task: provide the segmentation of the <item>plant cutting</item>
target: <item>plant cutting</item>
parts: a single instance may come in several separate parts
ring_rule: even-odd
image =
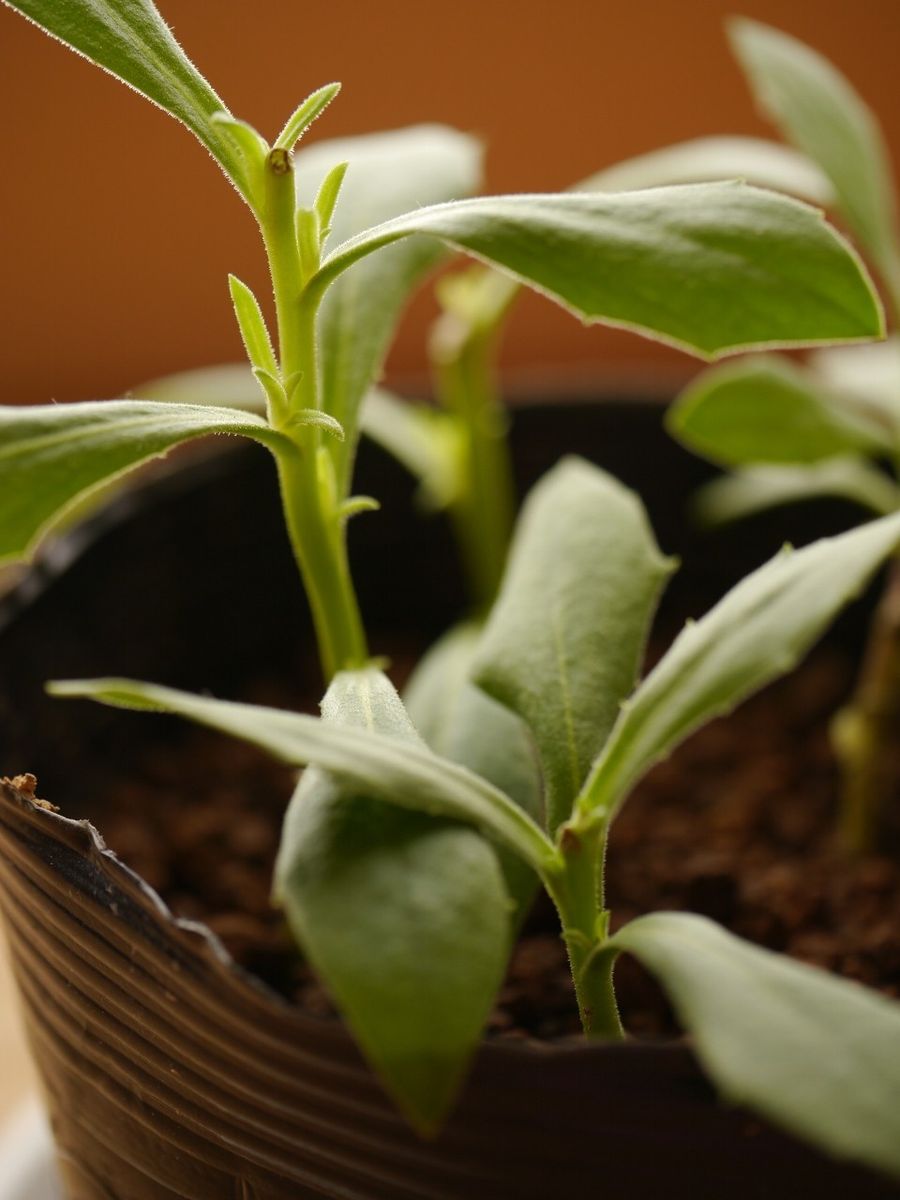
[[[900,438],[900,343],[893,337],[881,345],[817,351],[804,366],[782,356],[753,357],[703,372],[670,409],[669,430],[688,447],[732,471],[706,486],[696,499],[697,516],[708,524],[732,521],[766,508],[823,496],[843,497],[871,515],[895,512],[900,505],[896,476]],[[770,115],[793,147],[807,155],[832,183],[837,209],[878,272],[893,320],[900,305],[900,254],[891,166],[876,118],[846,78],[815,51],[781,32],[743,19],[730,25],[733,46],[763,111]],[[898,782],[893,745],[900,718],[900,568],[894,563],[873,623],[854,694],[833,722],[833,746],[843,776],[840,830],[846,848],[858,853],[877,843],[879,822]]]
[[[218,161],[259,223],[272,275],[276,338],[271,338],[261,303],[235,278],[229,283],[241,337],[267,405],[265,414],[137,399],[1,412],[0,429],[7,487],[0,515],[0,554],[23,557],[72,506],[139,464],[192,437],[221,432],[258,440],[275,458],[288,534],[309,599],[328,688],[320,717],[220,700],[123,678],[56,682],[54,694],[178,714],[252,742],[292,765],[307,766],[286,816],[274,890],[302,950],[327,985],[366,1057],[411,1124],[434,1136],[453,1104],[505,967],[515,927],[538,884],[557,908],[585,1034],[614,1042],[622,1037],[611,972],[620,952],[634,953],[661,979],[719,1089],[830,1152],[900,1175],[894,1109],[899,1067],[878,1048],[900,1030],[900,1009],[882,997],[743,943],[702,918],[668,912],[638,919],[612,935],[603,894],[604,851],[610,825],[639,777],[700,725],[790,668],[900,542],[898,515],[778,558],[749,577],[680,637],[636,688],[647,632],[671,562],[660,553],[639,500],[610,476],[580,459],[566,459],[532,492],[519,521],[502,587],[472,654],[471,681],[432,670],[412,716],[370,653],[346,550],[346,522],[373,502],[350,491],[360,403],[378,367],[402,299],[444,245],[482,258],[589,319],[627,325],[711,357],[748,345],[853,340],[881,333],[880,306],[856,254],[809,206],[748,185],[712,184],[622,193],[446,199],[469,189],[473,146],[446,130],[427,138],[442,164],[417,177],[418,144],[407,166],[412,205],[432,186],[444,196],[331,244],[354,167],[334,163],[298,203],[294,145],[337,93],[331,84],[304,100],[272,144],[231,114],[178,48],[154,6],[141,0],[97,3],[29,1],[14,7],[181,119]],[[455,762],[427,745],[449,731],[469,761]]]

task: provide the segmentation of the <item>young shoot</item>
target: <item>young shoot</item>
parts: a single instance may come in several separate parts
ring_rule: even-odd
[[[766,355],[711,369],[694,381],[670,410],[668,428],[686,446],[731,471],[702,490],[696,498],[696,513],[707,525],[733,521],[763,509],[824,496],[842,497],[869,515],[900,510],[900,342],[895,335],[882,345],[816,351],[804,366],[781,356]],[[759,102],[796,149],[803,152],[831,182],[837,208],[873,264],[881,280],[894,324],[900,314],[900,251],[891,168],[876,119],[848,81],[815,51],[779,31],[743,19],[730,24],[733,46]],[[832,723],[832,742],[842,775],[840,833],[845,846],[854,853],[874,848],[886,806],[898,787],[895,744],[900,724],[900,561],[894,559],[873,621],[854,693]]]
[[[0,511],[0,557],[25,558],[72,507],[145,461],[193,437],[220,432],[252,438],[272,452],[288,534],[310,602],[327,686],[321,718],[188,694],[121,678],[56,683],[55,694],[174,713],[255,743],[304,772],[286,817],[274,888],[299,947],[323,980],[382,1083],[418,1131],[434,1134],[451,1108],[503,977],[518,920],[537,886],[543,886],[558,910],[585,1034],[614,1040],[622,1036],[611,971],[621,950],[638,955],[666,987],[708,1070],[723,1092],[828,1149],[900,1175],[895,1112],[900,1063],[880,1047],[900,1034],[900,1007],[854,986],[747,945],[705,920],[680,913],[645,916],[613,934],[604,896],[604,853],[611,823],[638,778],[695,729],[789,668],[900,542],[900,514],[777,559],[750,576],[677,640],[656,668],[635,687],[653,610],[672,565],[659,551],[639,500],[607,474],[579,459],[564,460],[535,488],[519,521],[505,572],[491,568],[500,590],[481,629],[460,630],[405,705],[370,655],[346,549],[346,519],[372,504],[350,491],[362,401],[377,376],[397,317],[411,289],[448,249],[477,257],[519,284],[532,285],[582,318],[632,328],[712,358],[746,346],[868,339],[882,332],[882,311],[859,258],[813,208],[752,185],[712,183],[621,192],[472,198],[480,153],[473,140],[438,126],[293,149],[336,90],[332,84],[306,99],[272,143],[227,108],[178,47],[151,0],[6,0],[10,5],[180,119],[215,157],[258,223],[272,281],[274,321],[242,282],[230,281],[238,329],[259,389],[259,411],[148,398],[0,411],[5,486]]]

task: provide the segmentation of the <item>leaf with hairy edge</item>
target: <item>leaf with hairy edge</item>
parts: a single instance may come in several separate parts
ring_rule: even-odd
[[[622,700],[632,691],[642,661],[647,633],[660,592],[674,564],[660,554],[640,499],[605,472],[578,458],[567,458],[549,472],[529,494],[518,522],[501,591],[487,622],[473,665],[473,678],[488,694],[520,715],[534,733],[546,783],[547,825],[552,834],[569,815],[587,772],[613,726]]]
[[[729,34],[735,54],[747,74],[761,108],[772,118],[790,142],[816,163],[831,180],[848,223],[895,288],[900,283],[895,233],[895,202],[890,164],[876,118],[846,78],[820,54],[791,36],[752,20],[737,17],[729,23]]]
[[[643,774],[697,728],[730,710],[753,692],[792,669],[842,608],[860,593],[878,567],[900,542],[900,514],[892,514],[834,538],[822,539],[796,552],[788,548],[739,583],[699,621],[688,624],[628,702],[594,767],[579,799],[579,809],[586,813],[598,811],[609,820],[620,802]]]
[[[5,493],[0,511],[0,560],[28,558],[44,534],[79,501],[128,471],[186,441],[210,434],[243,435],[277,450],[290,451],[292,442],[271,429],[261,417],[230,409],[124,400],[28,407],[0,407],[0,463]]]
[[[511,711],[488,696],[471,682],[471,667],[481,634],[478,624],[468,623],[456,626],[438,640],[416,667],[404,691],[404,701],[413,723],[433,751],[446,758],[458,762],[499,788],[543,826],[543,803],[541,779],[531,739],[523,722]],[[523,918],[534,896],[537,882],[534,872],[518,856],[500,848],[499,855],[508,890]]]
[[[299,204],[311,209],[319,188],[329,171],[342,162],[349,163],[331,220],[330,245],[336,245],[370,226],[410,209],[470,195],[480,183],[482,150],[478,140],[443,125],[423,125],[380,134],[319,142],[302,149],[294,160]],[[321,365],[324,406],[348,431],[345,444],[331,446],[342,489],[348,486],[356,440],[357,414],[364,395],[378,374],[399,316],[413,288],[447,251],[430,239],[414,239],[360,263],[330,290],[320,313]]]
[[[678,184],[739,178],[749,183],[783,192],[822,206],[833,204],[834,192],[827,178],[802,155],[777,143],[756,138],[719,136],[694,139],[614,164],[595,173],[566,190],[573,192],[627,191]],[[470,329],[499,328],[521,286],[517,280],[483,267],[476,267],[445,277],[439,281],[439,296]]]
[[[751,346],[795,345],[879,336],[884,328],[880,305],[858,256],[815,210],[799,201],[741,183],[712,183],[650,189],[641,192],[510,196],[477,198],[421,209],[372,228],[333,250],[308,286],[323,294],[349,267],[372,252],[414,234],[428,234],[493,265],[549,296],[585,319],[630,328],[709,357]]]
[[[211,153],[248,202],[251,198],[247,165],[241,153],[224,128],[211,119],[218,113],[227,113],[226,106],[180,48],[155,5],[149,0],[2,0],[11,7],[74,50],[130,86],[188,127]]]
[[[900,1053],[900,1004],[853,983],[740,940],[707,919],[693,914],[660,912],[639,918],[622,928],[609,942],[611,949],[630,952],[661,981],[708,1075],[729,1101],[755,1109],[770,1120],[840,1158],[856,1160],[900,1178]]]
[[[810,372],[779,356],[757,356],[704,371],[686,388],[667,412],[666,424],[670,433],[692,450],[717,463],[730,466],[758,463],[808,463],[858,452],[884,454],[893,451],[894,439],[890,426],[828,389]]]
[[[691,501],[692,514],[701,524],[712,527],[740,519],[773,507],[826,497],[846,500],[859,505],[880,516],[900,510],[900,490],[881,470],[859,458],[841,457],[807,465],[784,466],[766,465],[745,468],[713,480],[695,493]]]
[[[311,767],[305,772],[288,809],[275,873],[277,901],[283,906],[296,939],[336,1001],[365,1054],[405,1114],[423,1133],[435,1132],[451,1105],[502,980],[511,944],[510,903],[492,846],[470,828],[402,809],[349,788],[326,772]],[[422,745],[392,685],[377,669],[338,673],[322,704],[323,721],[350,729],[377,730],[404,744]]]
[[[710,136],[685,141],[614,164],[597,172],[573,187],[574,191],[628,191],[651,187],[719,180],[738,179],[803,199],[824,207],[834,203],[834,191],[829,181],[808,158],[789,148],[768,140],[741,136]]]
[[[558,866],[558,853],[537,824],[503,792],[467,769],[438,756],[424,746],[360,729],[347,729],[310,716],[266,707],[215,700],[165,687],[126,679],[60,680],[47,685],[50,694],[68,698],[90,698],[116,707],[172,713],[254,744],[288,765],[314,765],[329,771],[361,791],[404,808],[471,823],[493,839],[512,849],[539,872]]]

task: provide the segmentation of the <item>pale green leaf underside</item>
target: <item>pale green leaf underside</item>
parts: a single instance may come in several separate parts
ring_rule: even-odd
[[[403,696],[412,722],[434,752],[469,769],[500,789],[542,826],[544,822],[542,787],[534,749],[526,727],[519,717],[471,683],[471,668],[481,632],[477,623],[464,623],[451,629],[439,639],[415,668]],[[500,848],[499,855],[509,893],[516,904],[519,916],[524,916],[538,883],[533,871],[518,856]]]
[[[810,357],[810,366],[825,385],[855,401],[860,406],[867,409],[891,426],[900,442],[900,337],[893,335],[883,342],[851,347],[832,347],[815,351]]]
[[[748,76],[761,107],[771,116],[790,142],[818,165],[831,180],[848,223],[885,273],[896,282],[897,263],[894,226],[895,206],[890,166],[883,140],[874,116],[844,76],[816,51],[777,29],[743,18],[732,20],[729,30],[734,50]]]
[[[202,142],[245,196],[249,198],[244,160],[225,132],[211,120],[214,114],[228,109],[180,48],[153,2],[144,0],[2,0],[56,38],[130,86],[186,125]]]
[[[574,799],[616,719],[621,701],[632,691],[640,668],[647,634],[659,594],[673,565],[660,554],[639,498],[605,472],[578,458],[567,458],[547,474],[528,496],[516,529],[500,594],[487,622],[473,666],[473,678],[486,692],[522,717],[532,731],[539,751],[546,791],[548,829],[552,832],[570,815]]]
[[[572,189],[578,191],[629,191],[652,187],[708,181],[739,179],[827,207],[834,202],[834,189],[822,172],[803,155],[792,149],[764,139],[739,136],[710,136],[685,141],[617,163],[593,174]]]
[[[823,539],[798,551],[784,551],[742,581],[699,621],[686,626],[670,649],[629,700],[592,771],[579,803],[586,809],[601,809],[611,814],[640,776],[698,727],[730,711],[743,699],[792,668],[846,603],[858,595],[876,569],[900,542],[900,515],[890,515],[834,538]]]
[[[3,503],[0,507],[0,560],[29,557],[42,536],[77,503],[124,473],[190,439],[210,434],[231,434],[249,437],[274,449],[290,450],[291,442],[269,428],[261,417],[231,409],[124,400],[30,407],[0,407],[0,468],[4,485]]]
[[[612,194],[524,195],[480,198],[434,206],[388,221],[341,245],[327,258],[311,286],[323,291],[360,258],[411,234],[430,234],[495,266],[562,303],[584,319],[632,328],[711,357],[747,346],[800,344],[878,336],[884,328],[879,303],[855,253],[824,221],[819,212],[798,201],[740,183],[712,183]]]
[[[472,829],[397,807],[347,788],[324,771],[308,768],[288,808],[276,871],[277,892],[298,942],[336,1000],[362,1049],[404,1112],[418,1129],[432,1133],[447,1113],[501,982],[510,946],[510,907],[496,857],[489,844]],[[322,705],[325,723],[379,731],[405,744],[422,745],[393,687],[379,671],[370,669],[337,675]]]
[[[669,409],[665,420],[669,431],[690,449],[720,464],[732,466],[759,463],[811,463],[836,456],[863,452],[889,454],[895,448],[892,428],[855,405],[851,399],[833,393],[812,373],[778,356],[759,356],[709,369],[693,381]]]
[[[454,419],[443,411],[397,397],[380,388],[373,388],[365,396],[361,412],[361,431],[390,454],[421,483],[421,497],[426,507],[441,509],[452,503],[462,486],[458,427]]]
[[[843,499],[859,505],[880,516],[900,509],[900,490],[881,470],[859,458],[839,457],[808,465],[762,465],[744,468],[714,480],[697,491],[691,501],[692,512],[700,523],[709,526],[725,524],[777,506],[823,498]]]
[[[900,1177],[900,1005],[852,983],[742,941],[705,918],[685,913],[656,913],[631,922],[612,938],[612,946],[632,953],[661,981],[709,1076],[730,1102],[747,1106],[838,1157],[856,1160]]]
[[[129,679],[97,679],[57,682],[47,686],[53,695],[90,698],[118,707],[172,713],[260,746],[274,757],[294,766],[315,765],[333,773],[351,786],[400,807],[467,822],[516,852],[539,871],[557,862],[557,852],[534,821],[507,796],[469,770],[411,742],[399,745],[395,738],[359,729],[348,730],[306,715],[259,706],[217,700]]]
[[[336,245],[383,221],[413,209],[470,195],[480,183],[482,150],[478,140],[443,125],[422,125],[385,133],[323,141],[302,149],[295,160],[298,201],[309,208],[323,179],[335,164],[349,163],[332,221],[329,245]],[[355,429],[359,404],[379,372],[400,314],[415,285],[447,251],[431,239],[411,239],[357,265],[330,289],[320,313],[321,366],[324,407],[350,431]],[[348,486],[355,441],[351,433],[343,447],[333,447],[342,486]]]

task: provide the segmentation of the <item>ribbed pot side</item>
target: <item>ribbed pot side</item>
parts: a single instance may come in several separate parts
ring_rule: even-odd
[[[69,1200],[301,1200],[307,1196],[352,1200],[538,1200],[622,1195],[632,1200],[706,1196],[733,1200],[898,1197],[898,1188],[868,1172],[837,1163],[717,1101],[685,1044],[484,1043],[457,1109],[444,1131],[432,1143],[418,1139],[395,1112],[339,1022],[302,1013],[237,968],[206,929],[172,917],[157,895],[109,851],[92,825],[51,812],[8,783],[0,785],[0,901],[31,1044],[39,1068]],[[189,609],[206,613],[208,597],[167,599],[172,588],[217,588],[229,578],[228,626],[206,621],[210,641],[250,618],[263,564],[252,559],[277,540],[277,505],[265,513],[255,507],[258,471],[244,466],[161,498],[156,515],[142,513],[108,533],[0,632],[4,695],[0,720],[4,754],[35,754],[16,768],[40,774],[39,793],[69,812],[67,745],[75,706],[49,708],[38,686],[46,674],[85,673],[61,613],[104,641],[91,669],[148,674],[184,685],[224,687],[231,676],[205,677],[213,660],[194,637],[194,663],[184,667],[185,640],[169,637]],[[661,447],[657,415],[625,404],[593,419],[586,439],[582,410],[566,426],[565,411],[524,420],[526,480],[571,444],[616,468],[614,447],[627,445],[628,421],[637,426],[657,489]],[[214,515],[204,552],[231,555],[231,568],[191,570],[179,556],[180,540],[206,513]],[[115,644],[111,603],[138,615],[147,608],[146,637],[133,653]],[[391,561],[428,561],[436,539],[407,521],[409,540]],[[675,453],[665,510],[695,482],[695,469]],[[145,597],[129,566],[153,549],[158,590]],[[113,744],[108,727],[85,715],[84,737],[97,754]],[[428,585],[445,602],[434,623],[446,622],[458,600],[447,575]],[[383,560],[360,564],[363,596],[383,579]],[[381,462],[367,486],[382,496],[394,487]],[[109,560],[109,588],[118,577],[134,592],[111,602],[104,565]],[[411,584],[399,596],[412,620],[421,596]],[[257,638],[283,615],[268,609],[253,627]],[[251,531],[242,536],[222,512],[248,518]],[[78,779],[78,797],[90,791],[90,777]],[[244,556],[234,572],[235,537]]]

